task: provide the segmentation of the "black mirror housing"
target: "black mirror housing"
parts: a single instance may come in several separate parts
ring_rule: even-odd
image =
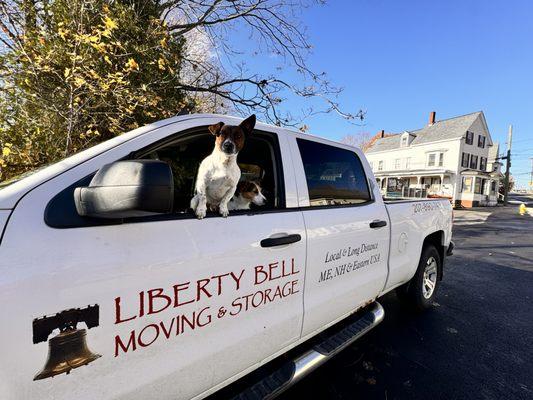
[[[87,187],[77,187],[74,192],[74,197],[76,209],[79,215],[84,216],[103,218],[121,218],[138,217],[171,212],[173,206],[174,192],[172,171],[167,163],[157,160],[129,160],[119,161],[105,165],[99,169]]]

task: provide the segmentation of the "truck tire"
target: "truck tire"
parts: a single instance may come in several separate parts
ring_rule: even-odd
[[[431,307],[437,291],[440,282],[438,278],[440,269],[442,268],[441,259],[437,250],[434,245],[430,244],[423,248],[421,256],[417,270],[414,276],[410,281],[396,289],[398,298],[417,311],[422,311]]]

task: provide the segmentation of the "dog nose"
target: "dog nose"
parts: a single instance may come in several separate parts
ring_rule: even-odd
[[[233,152],[234,148],[234,147],[233,143],[229,142],[230,141],[225,141],[222,146],[223,150],[227,152]]]

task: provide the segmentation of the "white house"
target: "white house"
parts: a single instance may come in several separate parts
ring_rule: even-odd
[[[497,144],[493,144],[483,112],[479,111],[474,113],[439,121],[435,121],[435,111],[430,114],[429,124],[422,129],[386,136],[383,131],[365,151],[367,157],[383,192],[390,196],[419,197],[445,197],[450,199],[454,205],[468,207],[497,204],[499,182],[501,175]]]

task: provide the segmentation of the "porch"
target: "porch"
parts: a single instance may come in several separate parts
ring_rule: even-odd
[[[496,174],[485,173],[478,171],[464,171],[461,175],[461,190],[455,200],[456,206],[468,207],[466,208],[481,206],[496,206],[498,201],[498,190],[500,177]]]
[[[388,174],[385,176],[375,176],[380,187],[383,196],[388,197],[421,198],[436,197],[452,199],[454,190],[454,175],[451,171],[435,172],[428,171],[428,172],[397,174]]]

